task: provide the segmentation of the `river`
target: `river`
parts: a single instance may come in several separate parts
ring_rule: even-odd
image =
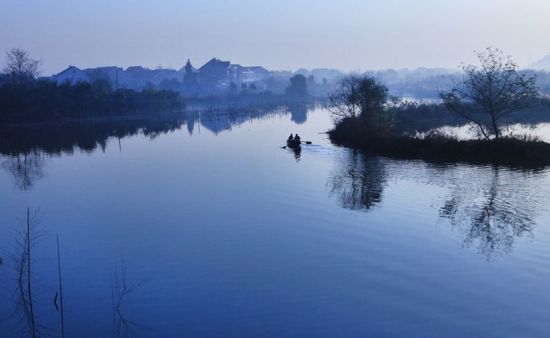
[[[24,239],[27,207],[30,211],[32,247],[32,296],[35,327],[40,336],[60,336],[60,314],[53,302],[59,304],[56,238],[59,234],[64,310],[65,337],[537,337],[550,337],[550,215],[549,210],[550,174],[549,170],[516,170],[498,166],[446,165],[364,156],[356,152],[331,145],[325,132],[333,126],[330,114],[322,108],[299,108],[271,112],[212,114],[156,121],[107,121],[13,131],[2,139],[0,161],[0,337],[27,336],[31,325],[18,289],[18,271]],[[313,144],[303,146],[300,153],[281,148],[290,132]]]

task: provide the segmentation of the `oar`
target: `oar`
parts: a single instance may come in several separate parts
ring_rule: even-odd
[[[305,144],[310,145],[313,143],[310,141],[300,141],[301,144]],[[280,148],[285,149],[287,148],[287,146],[283,146]]]

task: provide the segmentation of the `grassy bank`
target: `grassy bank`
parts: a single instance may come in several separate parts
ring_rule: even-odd
[[[540,168],[550,165],[550,144],[534,139],[526,137],[522,138],[502,138],[498,140],[458,140],[454,138],[442,135],[429,136],[422,139],[403,136],[375,136],[354,119],[349,118],[341,121],[329,134],[331,141],[335,144],[361,150],[368,154],[407,159],[420,159],[432,162],[444,163],[455,162],[463,162],[477,164],[494,164],[518,167]]]

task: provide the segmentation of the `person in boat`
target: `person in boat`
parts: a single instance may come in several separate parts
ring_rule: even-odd
[[[299,144],[300,144],[301,140],[300,136],[297,134],[296,135],[294,138],[294,141]]]
[[[291,142],[295,140],[294,139],[293,134],[290,134],[289,138],[286,140]]]

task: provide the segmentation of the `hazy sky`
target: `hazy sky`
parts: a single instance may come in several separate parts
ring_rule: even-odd
[[[107,65],[127,66],[132,65],[181,67],[188,57],[198,66],[214,56],[246,65],[262,65],[272,69],[296,69],[302,67],[332,67],[347,70],[359,70],[426,66],[431,67],[441,66],[455,68],[461,61],[472,62],[472,51],[489,46],[499,47],[513,56],[520,65],[526,65],[550,53],[550,0],[232,0],[25,0],[0,0],[0,52],[15,47],[24,48],[43,61],[43,74],[58,72],[70,64],[80,67]]]

